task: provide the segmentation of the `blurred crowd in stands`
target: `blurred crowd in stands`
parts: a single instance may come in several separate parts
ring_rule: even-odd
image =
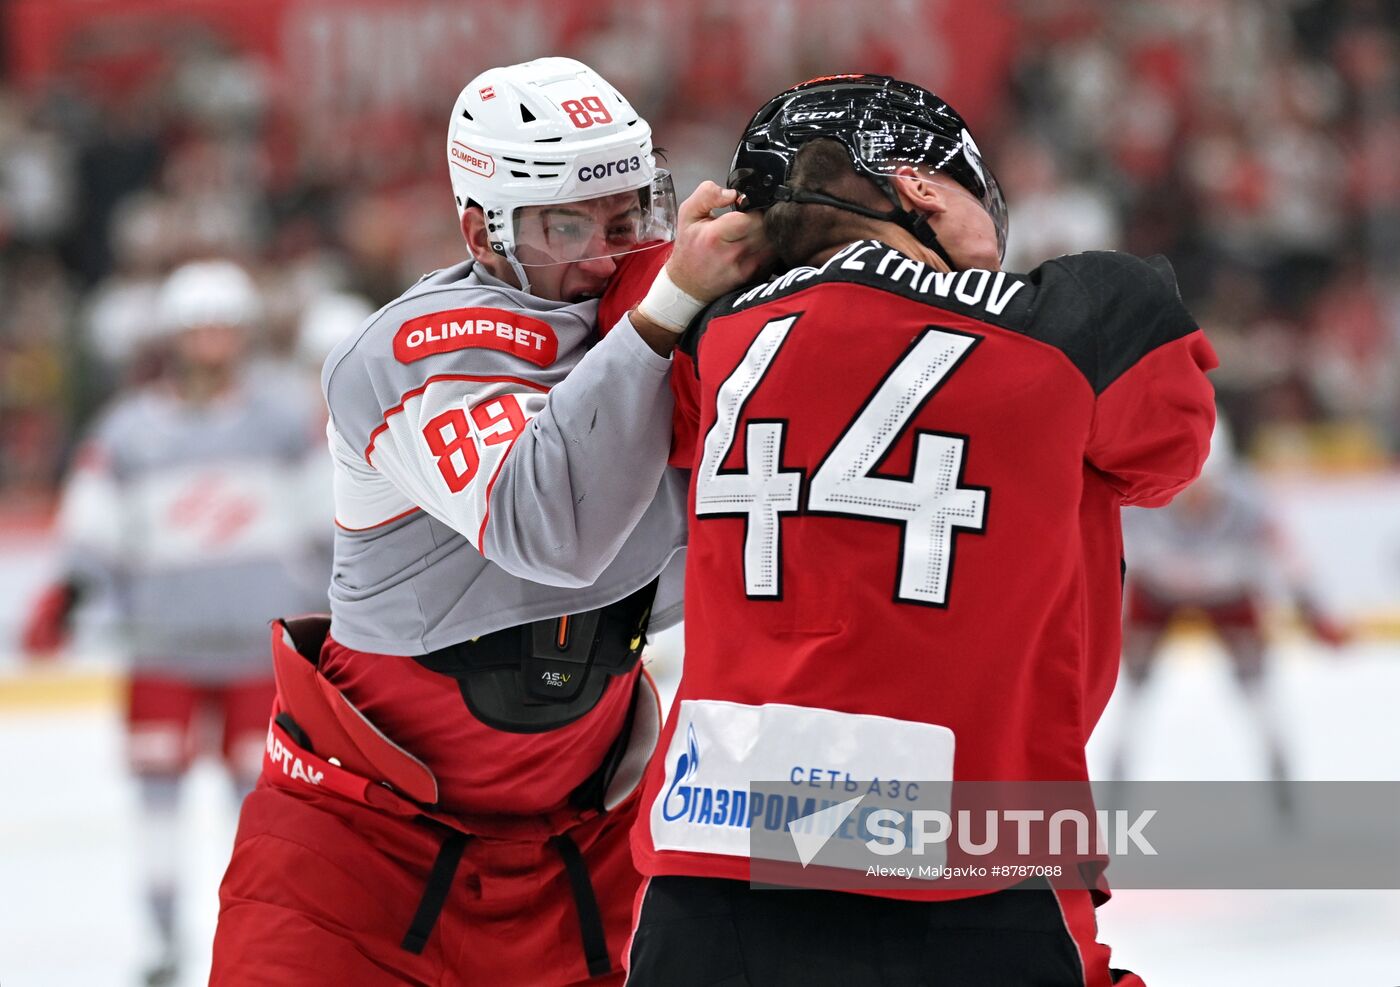
[[[1362,470],[1395,463],[1400,446],[1400,6],[1383,0],[1025,0],[1010,6],[1005,68],[989,99],[964,108],[1007,193],[1012,215],[1008,268],[1022,271],[1057,253],[1107,248],[1168,255],[1176,267],[1184,296],[1221,353],[1216,385],[1240,447],[1265,467]],[[280,81],[264,61],[209,31],[192,30],[168,53],[161,70],[126,85],[92,84],[77,70],[37,87],[0,83],[0,501],[42,503],[55,490],[84,421],[122,383],[155,373],[144,347],[153,293],[172,266],[195,257],[232,257],[252,271],[265,297],[261,345],[267,361],[317,362],[323,348],[297,336],[318,305],[349,291],[377,308],[426,272],[463,255],[444,170],[445,116],[457,89],[359,120],[376,140],[277,112]],[[907,51],[900,18],[917,16],[913,0],[864,5],[789,0],[765,6],[768,24],[781,14],[808,46],[776,45],[754,29],[742,4],[703,4],[675,47],[654,36],[667,26],[666,4],[603,4],[584,16],[564,53],[587,60],[623,89],[651,123],[683,196],[703,177],[723,180],[738,128],[764,98],[805,77],[836,71],[891,71],[938,88],[938,78],[920,74],[921,50]],[[460,84],[488,64],[460,64]],[[953,32],[940,40],[946,52],[963,43]]]

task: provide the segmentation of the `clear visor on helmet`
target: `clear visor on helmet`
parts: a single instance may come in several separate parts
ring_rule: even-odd
[[[676,199],[669,171],[658,169],[649,185],[642,188],[575,201],[516,208],[513,213],[514,255],[523,267],[537,267],[580,262],[626,254],[674,240],[676,224]]]
[[[1008,212],[1000,187],[990,168],[986,167],[970,135],[964,130],[961,141],[951,141],[943,135],[912,126],[886,126],[880,130],[860,131],[855,134],[858,152],[866,166],[876,174],[893,175],[899,167],[914,164],[946,175],[980,202],[994,223],[999,257],[1004,259],[1008,226]]]

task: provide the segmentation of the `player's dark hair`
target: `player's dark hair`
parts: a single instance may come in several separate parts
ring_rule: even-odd
[[[870,236],[876,232],[877,224],[866,217],[834,207],[819,204],[778,201],[764,213],[764,228],[768,238],[783,263],[788,267],[804,264],[822,251]],[[788,181],[792,188],[821,193],[875,209],[887,209],[889,203],[874,182],[856,172],[849,154],[838,141],[823,138],[804,144],[797,152]]]

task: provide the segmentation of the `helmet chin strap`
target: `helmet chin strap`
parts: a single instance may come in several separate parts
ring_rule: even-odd
[[[519,284],[520,290],[529,293],[531,289],[529,279],[523,266],[514,255],[513,246],[493,236],[497,229],[506,229],[506,223],[511,222],[511,211],[507,209],[489,209],[482,207],[487,226],[488,244],[493,253],[507,261]]]
[[[780,185],[774,191],[774,200],[805,204],[825,205],[878,220],[892,223],[906,230],[921,244],[936,253],[948,266],[951,271],[958,269],[938,239],[935,232],[929,224],[927,215],[904,208],[886,181],[880,185],[893,202],[893,208],[883,212],[823,193],[795,189],[786,185]]]
[[[490,241],[490,248],[494,254],[507,262],[517,279],[520,290],[529,293],[531,289],[530,282],[524,267],[518,260],[511,249],[497,241]]]
[[[503,255],[510,265],[518,280],[521,290],[529,294],[531,290],[529,279],[522,264],[516,258],[513,251],[509,249],[503,249]]]

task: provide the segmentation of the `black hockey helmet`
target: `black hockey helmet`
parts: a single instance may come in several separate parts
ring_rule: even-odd
[[[890,178],[900,165],[919,164],[948,176],[979,200],[996,225],[999,255],[1004,256],[1008,221],[1006,205],[995,177],[983,161],[964,120],[949,104],[920,86],[882,75],[858,74],[820,77],[795,86],[767,102],[751,119],[735,152],[728,185],[742,193],[741,209],[763,209],[780,200],[828,205],[900,224],[948,261],[925,217],[902,208]],[[885,214],[823,194],[792,189],[787,183],[796,154],[805,143],[822,138],[834,139],[845,147],[857,172],[873,179],[895,206]]]

